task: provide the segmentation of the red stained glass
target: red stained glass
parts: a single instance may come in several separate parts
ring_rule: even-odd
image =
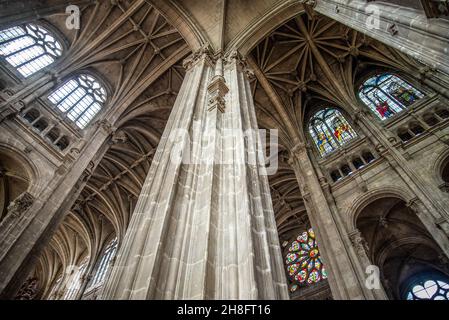
[[[290,243],[287,255],[286,256],[287,271],[292,282],[290,292],[296,291],[299,287],[316,283],[323,279],[327,279],[327,273],[323,265],[313,230],[311,229],[302,233]]]

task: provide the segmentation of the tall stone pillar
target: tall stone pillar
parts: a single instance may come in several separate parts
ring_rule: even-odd
[[[229,55],[224,61],[211,57],[205,49],[193,55],[186,65],[188,70],[162,137],[124,239],[118,253],[116,262],[102,294],[104,299],[287,299],[288,295],[286,280],[264,163],[258,156],[259,136],[250,134],[244,135],[245,130],[257,130],[255,111],[245,66],[236,54]]]
[[[379,298],[370,290],[364,286],[365,280],[362,273],[356,271],[363,269],[356,256],[356,252],[350,250],[351,244],[340,218],[329,204],[329,200],[316,173],[308,154],[306,146],[301,142],[291,151],[291,158],[289,162],[295,172],[305,203],[311,225],[317,235],[318,243],[323,260],[329,275],[329,283],[332,293],[334,299],[377,299]]]
[[[350,27],[388,45],[424,62],[428,65],[443,71],[449,74],[449,62],[447,58],[449,47],[447,40],[447,36],[449,33],[449,21],[445,19],[428,19],[423,9],[419,8],[407,7],[384,1],[375,1],[371,2],[364,0],[332,0],[320,1],[316,0],[311,2],[316,4],[314,9],[318,12]]]
[[[354,249],[355,250],[360,262],[360,266],[362,269],[357,271],[361,274],[365,274],[366,276],[366,271],[368,267],[373,265],[368,256],[368,252],[369,250],[368,245],[366,241],[363,237],[361,233],[357,228],[348,234]],[[372,289],[372,291],[375,297],[380,300],[385,300],[389,298],[380,284],[376,289],[375,285]]]

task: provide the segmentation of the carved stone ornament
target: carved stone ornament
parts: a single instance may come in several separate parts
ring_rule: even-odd
[[[299,142],[295,144],[295,145],[291,150],[291,154],[296,157],[299,158],[301,154],[307,153],[307,144],[306,144],[303,142]]]
[[[30,278],[25,281],[25,282],[20,289],[15,298],[15,300],[32,300],[36,295],[38,286],[38,282],[37,278]]]
[[[245,73],[249,80],[254,78],[254,72],[249,66],[245,58],[236,50],[232,50],[225,56],[224,60],[224,64],[229,64],[236,63],[239,69],[244,73]]]
[[[10,204],[8,207],[8,214],[19,215],[20,215],[28,209],[33,203],[35,199],[34,198],[31,194],[27,192],[24,192],[20,195],[12,202]]]
[[[203,58],[207,59],[211,62],[212,66],[214,62],[213,55],[213,51],[210,45],[206,44],[198,50],[194,52],[188,57],[183,61],[183,67],[187,70],[191,69],[195,64]]]
[[[108,120],[104,119],[97,122],[99,127],[103,129],[107,134],[110,134],[114,132],[113,128],[111,124]]]
[[[128,138],[124,131],[117,131],[112,135],[111,140],[112,144],[117,144],[126,143],[128,140]]]
[[[219,77],[214,77],[211,82],[208,86],[208,91],[210,96],[209,101],[209,111],[212,110],[216,108],[222,112],[226,111],[225,110],[225,95],[229,92],[229,88],[227,86],[225,82],[225,79],[221,76],[217,76]]]
[[[369,249],[368,244],[361,234],[360,230],[356,230],[349,234],[349,237],[354,248],[359,256],[362,257],[366,256]]]

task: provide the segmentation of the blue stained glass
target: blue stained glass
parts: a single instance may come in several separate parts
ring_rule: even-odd
[[[287,254],[286,255],[287,273],[291,282],[291,292],[295,291],[300,287],[312,284],[327,278],[327,274],[323,266],[315,238],[315,234],[311,228],[307,232],[303,232],[292,241]],[[299,287],[294,287],[296,285]]]
[[[424,94],[403,80],[396,76],[391,74],[386,73],[372,77],[364,82],[359,91],[359,96],[363,103],[371,109],[381,120],[385,120],[404,110],[409,107],[415,102],[425,96]]]
[[[348,142],[357,136],[355,132],[343,116],[337,109],[327,108],[316,113],[311,119],[309,123],[309,132],[316,145],[317,148],[322,156],[327,155]]]

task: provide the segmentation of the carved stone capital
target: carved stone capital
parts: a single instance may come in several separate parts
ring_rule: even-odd
[[[183,67],[187,70],[189,70],[200,61],[203,59],[205,59],[210,62],[211,65],[215,65],[214,64],[215,57],[214,56],[212,47],[208,44],[206,44],[198,50],[194,52],[188,57],[183,61]]]
[[[356,123],[363,121],[363,119],[367,118],[369,117],[369,113],[365,110],[364,109],[360,109],[356,111],[353,117],[353,121]]]
[[[35,296],[37,292],[38,282],[37,278],[30,278],[25,281],[25,282],[20,289],[15,298],[15,300],[32,300]]]
[[[23,100],[20,100],[16,101],[13,105],[14,110],[16,110],[16,113],[18,113],[22,111],[22,110],[26,108],[26,104]]]
[[[108,120],[104,119],[103,120],[99,120],[97,123],[98,127],[104,130],[108,135],[114,132],[113,126],[112,125]]]
[[[422,204],[421,200],[415,197],[416,198],[411,199],[407,201],[406,206],[407,207],[411,210],[416,213],[419,212],[419,208]]]
[[[303,2],[304,4],[313,8],[315,8],[317,4],[317,1],[315,0],[303,0]]]
[[[0,123],[6,120],[8,120],[12,119],[19,113],[14,106],[9,105],[0,111]]]
[[[245,57],[244,57],[236,50],[232,50],[226,55],[224,59],[224,63],[225,65],[236,64],[237,66],[241,72],[245,73],[249,80],[254,78],[254,72],[249,66]]]
[[[27,210],[31,207],[34,202],[34,198],[31,194],[27,192],[24,192],[18,196],[14,201],[12,201],[8,207],[8,215],[10,214],[12,215],[19,216],[21,215]]]
[[[302,154],[303,155],[307,153],[307,144],[303,142],[297,142],[293,148],[292,148],[290,152],[292,156],[299,158]]]
[[[315,13],[314,12],[314,8],[315,8],[317,4],[316,0],[303,0],[302,3],[303,1],[305,11],[309,18],[310,18],[314,17]]]
[[[355,230],[349,233],[348,235],[353,246],[357,253],[360,257],[366,257],[369,250],[368,244],[364,238],[363,237],[361,233],[358,229],[355,229]]]

